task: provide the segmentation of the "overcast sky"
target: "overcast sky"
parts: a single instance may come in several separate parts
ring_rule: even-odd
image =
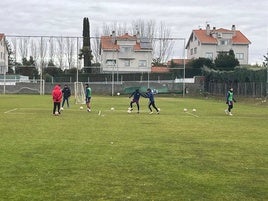
[[[268,51],[268,0],[241,0],[237,1],[233,0],[222,0],[218,1],[212,0],[116,0],[31,0],[24,1],[18,0],[0,0],[0,32],[7,35],[48,36],[82,36],[83,17],[88,17],[91,26],[91,30],[102,28],[104,23],[111,24],[116,22],[130,24],[135,20],[142,20],[147,21],[152,20],[157,23],[162,21],[170,28],[172,37],[179,37],[188,39],[193,29],[204,28],[207,22],[211,27],[231,29],[232,24],[236,25],[236,29],[241,31],[251,42],[249,50],[249,63],[263,62],[263,57]]]

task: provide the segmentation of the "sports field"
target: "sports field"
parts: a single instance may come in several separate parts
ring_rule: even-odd
[[[186,98],[175,96],[166,97],[156,96],[156,105],[161,109],[160,114],[148,115],[147,102],[145,98],[141,98],[141,113],[137,114],[135,108],[131,114],[126,113],[130,99],[124,95],[112,97],[108,96],[92,96],[92,113],[79,109],[80,105],[75,105],[71,98],[71,107],[64,110],[60,116],[52,116],[52,101],[51,96],[27,95],[0,95],[0,165],[0,200],[24,201],[33,200],[57,201],[120,200],[142,201],[219,200],[268,200],[268,103],[257,100],[242,100],[238,98],[233,110],[233,116],[228,116],[223,112],[226,107],[224,97],[222,99]],[[189,110],[184,113],[184,107]],[[196,112],[191,111],[196,108]]]

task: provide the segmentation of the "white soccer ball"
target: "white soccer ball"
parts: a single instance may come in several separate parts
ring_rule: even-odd
[[[114,111],[115,110],[112,106],[111,109],[111,111]]]
[[[129,110],[126,112],[130,114],[130,113],[133,111]]]
[[[183,108],[185,109],[182,111],[187,112],[187,108]]]
[[[57,117],[59,115],[58,111],[56,111],[55,114]]]
[[[120,93],[118,91],[117,96],[120,96]]]
[[[192,109],[193,112],[197,112],[196,111],[195,107],[194,109]]]
[[[84,109],[83,108],[83,106],[80,106],[80,110]]]

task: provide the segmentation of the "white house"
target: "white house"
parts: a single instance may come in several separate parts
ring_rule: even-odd
[[[209,24],[207,24],[206,29],[193,30],[188,41],[186,46],[187,52],[187,58],[190,59],[202,57],[205,58],[210,58],[213,60],[216,58],[219,52],[228,52],[232,49],[234,52],[235,56],[239,61],[240,64],[248,64],[249,45],[251,43],[246,36],[236,29],[235,25],[232,25],[231,30],[221,28],[217,30],[214,26],[211,30]]]
[[[5,74],[8,70],[8,51],[7,46],[5,40],[5,35],[2,33],[0,33],[0,74]]]
[[[152,54],[152,45],[151,41],[147,38],[140,37],[139,33],[136,35],[132,36],[127,33],[121,36],[116,36],[114,31],[111,36],[101,36],[101,46],[100,50],[101,58],[101,67],[103,72],[118,72],[122,73],[127,72],[151,72]]]

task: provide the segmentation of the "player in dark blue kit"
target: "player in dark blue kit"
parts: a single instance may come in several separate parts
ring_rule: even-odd
[[[148,88],[146,93],[146,97],[149,98],[149,102],[148,107],[150,111],[149,115],[150,114],[154,114],[153,113],[151,106],[156,110],[156,111],[158,115],[160,111],[159,110],[156,106],[155,104],[154,95],[151,89],[149,88]]]
[[[133,109],[133,103],[136,103],[137,107],[137,111],[138,109],[137,113],[139,113],[140,106],[139,103],[140,96],[144,96],[139,92],[139,89],[136,89],[129,97],[129,98],[133,97],[133,98],[130,103],[130,111],[134,110]]]

